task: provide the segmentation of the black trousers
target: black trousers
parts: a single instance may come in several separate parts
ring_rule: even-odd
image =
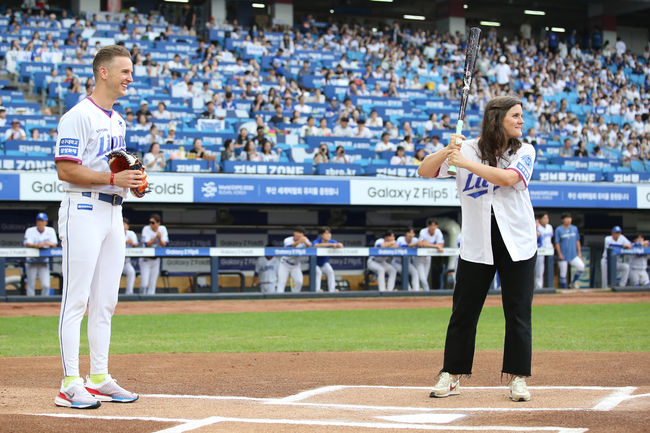
[[[502,299],[505,320],[505,340],[502,373],[523,376],[531,376],[532,343],[531,326],[531,309],[534,286],[534,271],[536,260],[536,255],[525,261],[513,262],[506,248],[493,215],[491,227],[492,233],[491,237],[494,265],[480,264],[459,259],[456,284],[453,296],[453,310],[448,327],[445,346],[443,371],[453,374],[471,374],[475,349],[475,342],[477,323],[488,291],[497,270],[501,283]]]

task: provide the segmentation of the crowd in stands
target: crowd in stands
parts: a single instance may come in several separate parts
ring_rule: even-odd
[[[0,17],[2,70],[44,97],[35,107],[14,91],[0,90],[0,122],[5,156],[20,154],[5,144],[10,140],[53,142],[58,115],[92,92],[92,57],[100,46],[110,43],[121,43],[133,53],[134,83],[116,108],[129,124],[127,140],[134,151],[141,152],[149,170],[174,170],[172,160],[205,160],[207,171],[229,170],[224,162],[357,164],[368,174],[383,172],[368,167],[416,166],[430,153],[445,145],[456,121],[464,63],[465,35],[405,29],[397,22],[382,29],[335,23],[314,23],[309,16],[294,28],[244,29],[237,22],[217,24],[211,19],[203,29],[173,26],[159,14],[98,14],[75,18],[63,11],[47,14],[41,9],[17,11],[8,8]],[[465,130],[468,136],[479,135],[481,114],[489,98],[514,93],[523,99],[525,140],[538,147],[537,168],[567,170],[577,166],[567,159],[582,158],[591,166],[605,170],[650,171],[650,127],[647,116],[650,103],[650,45],[640,56],[630,52],[620,38],[616,46],[595,46],[571,33],[562,38],[550,31],[545,39],[534,39],[523,26],[521,35],[506,39],[493,28],[484,33],[470,98]]]

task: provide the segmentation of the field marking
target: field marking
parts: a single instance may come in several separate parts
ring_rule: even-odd
[[[602,399],[597,405],[592,408],[592,410],[599,411],[609,411],[613,409],[617,406],[622,402],[630,398],[630,396],[636,389],[636,387],[631,386],[618,389],[608,396]]]
[[[276,401],[280,403],[285,402],[287,403],[292,402],[298,402],[305,399],[318,395],[336,391],[346,388],[348,386],[342,385],[336,385],[332,386],[327,386],[305,391],[300,393],[281,398]]]
[[[261,398],[238,396],[226,396],[204,395],[186,395],[164,394],[140,394],[141,397],[153,398],[174,399],[194,399],[217,400],[233,400],[256,401],[265,402],[269,400],[269,398]]]
[[[25,415],[38,416],[43,416],[61,418],[71,418],[92,419],[115,420],[127,420],[148,421],[169,422],[186,423],[195,421],[191,419],[175,418],[149,417],[125,416],[94,415],[80,414],[49,413],[28,413]]]
[[[166,429],[157,431],[156,433],[181,433],[197,429],[206,426],[214,424],[221,422],[223,418],[218,416],[214,416],[205,418],[191,421],[181,425],[176,426]]]
[[[452,413],[445,414],[435,413],[425,414],[419,413],[417,414],[396,415],[386,416],[378,416],[374,418],[395,422],[402,423],[425,424],[446,424],[457,420],[466,417],[466,414]]]

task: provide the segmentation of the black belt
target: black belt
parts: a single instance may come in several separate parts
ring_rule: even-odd
[[[97,194],[97,199],[111,204],[111,205],[115,206],[122,205],[123,199],[120,195],[114,194],[114,195],[102,193],[101,192]],[[93,193],[89,192],[82,192],[81,195],[85,197],[92,197]]]

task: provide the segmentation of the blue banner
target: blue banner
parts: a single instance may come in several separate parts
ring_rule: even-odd
[[[637,208],[637,192],[635,186],[614,186],[610,185],[603,187],[597,185],[557,184],[546,184],[537,182],[529,185],[530,196],[533,206],[537,207],[564,208]]]
[[[45,156],[41,157],[37,156],[0,156],[0,169],[7,170],[43,171],[56,171],[56,166],[53,158]]]
[[[551,181],[570,182],[594,182],[603,180],[603,173],[591,171],[585,172],[566,171],[554,170],[543,170],[537,169],[533,171],[532,180],[539,180],[547,182]]]
[[[0,174],[0,200],[20,200],[20,182],[18,174]]]
[[[369,165],[366,169],[366,175],[382,175],[386,176],[407,177],[420,177],[417,173],[418,166],[387,165]]]
[[[239,161],[223,161],[223,173],[246,174],[281,175],[304,175],[313,174],[313,164],[309,163],[287,163],[265,162]]]
[[[357,176],[362,175],[364,171],[362,166],[357,164],[342,164],[329,163],[325,164],[317,164],[315,167],[316,174],[320,175],[335,176]]]
[[[337,180],[327,179],[302,178],[298,181],[290,178],[280,178],[218,177],[195,177],[194,182],[194,202],[236,203],[311,204],[350,204],[350,188],[348,179]]]

